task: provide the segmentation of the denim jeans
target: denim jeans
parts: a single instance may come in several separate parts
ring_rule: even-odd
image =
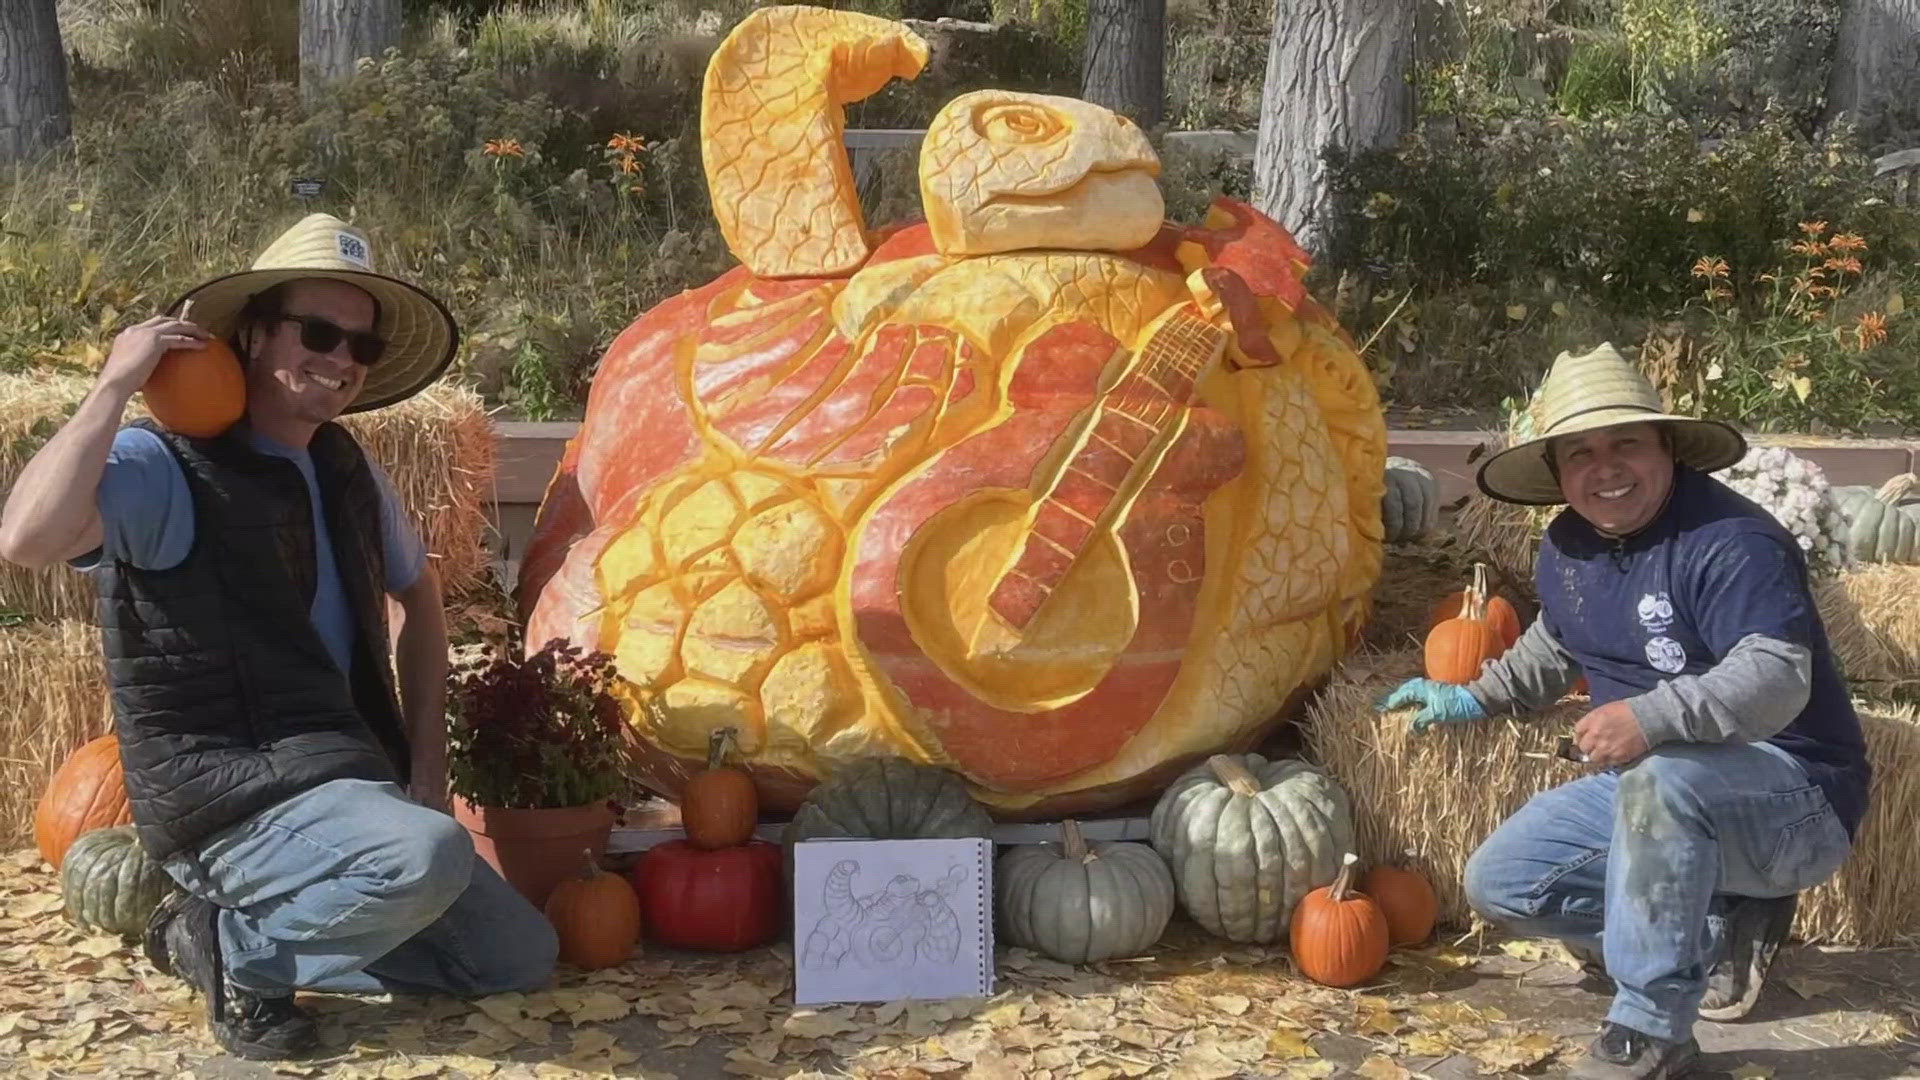
[[[557,959],[556,935],[545,917],[474,853],[470,837],[450,816],[413,802],[393,783],[336,779],[302,793],[209,838],[196,850],[171,857],[164,868],[182,887],[220,907],[219,932],[225,964],[233,984],[250,992],[276,994],[302,989],[342,993],[445,992],[470,997],[544,986]]]
[[[1721,946],[1721,912],[1730,896],[1781,897],[1816,886],[1835,872],[1851,852],[1850,838],[1822,792],[1788,753],[1768,744],[1666,744],[1626,769],[1591,775],[1535,796],[1487,839],[1469,860],[1464,881],[1469,902],[1485,919],[1516,933],[1562,939],[1574,950],[1602,958],[1618,989],[1607,1019],[1663,1039],[1688,1039],[1705,989],[1706,972]]]

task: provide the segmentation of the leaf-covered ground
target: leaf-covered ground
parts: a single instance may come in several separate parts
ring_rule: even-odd
[[[1152,957],[1078,970],[1013,948],[1001,950],[998,993],[985,1001],[807,1009],[791,1005],[789,954],[780,948],[725,958],[645,950],[624,967],[587,974],[563,969],[548,991],[483,999],[306,997],[321,1016],[327,1055],[290,1066],[243,1062],[221,1054],[204,1030],[199,1002],[119,939],[78,932],[62,917],[55,880],[32,851],[0,859],[0,1075],[19,1079],[78,1076],[232,1078],[283,1075],[338,1078],[487,1077],[501,1078],[794,1076],[1036,1078],[1360,1077],[1369,1080],[1561,1075],[1578,1058],[1606,1004],[1551,947],[1525,941],[1446,943],[1399,955],[1376,983],[1352,993],[1320,987],[1295,976],[1283,950],[1230,946],[1178,922]],[[1799,948],[1783,959],[1759,1012],[1745,1025],[1701,1027],[1708,1078],[1920,1077],[1920,952],[1845,953]]]

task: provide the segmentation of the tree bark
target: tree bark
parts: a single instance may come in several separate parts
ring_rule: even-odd
[[[1353,152],[1394,144],[1410,125],[1413,103],[1409,76],[1413,52],[1414,17],[1412,0],[1282,0],[1277,6],[1264,87],[1253,174],[1256,206],[1290,230],[1308,252],[1320,254],[1329,231],[1329,199],[1322,153],[1329,145]]]
[[[400,45],[402,25],[401,0],[301,0],[300,35],[300,79],[302,95],[310,99],[322,86],[353,74],[360,57],[379,58],[387,48]]]
[[[1920,92],[1920,0],[1851,0],[1843,11],[1829,79],[1826,110],[1828,124],[1844,116],[1863,126],[1872,127],[1886,105],[1913,105],[1912,95]]]
[[[66,142],[71,136],[71,108],[65,58],[58,25],[56,0],[7,0],[0,4],[0,163],[9,163],[33,157]]]
[[[1143,128],[1157,126],[1164,117],[1166,16],[1164,0],[1087,0],[1087,25],[1082,98],[1128,116]]]

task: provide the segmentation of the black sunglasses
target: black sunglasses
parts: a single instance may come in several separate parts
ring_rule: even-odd
[[[348,331],[322,316],[283,314],[272,316],[274,321],[292,321],[300,324],[300,338],[302,346],[319,354],[329,354],[345,339],[354,361],[364,366],[372,366],[381,358],[387,345],[386,341],[373,333],[360,331]]]

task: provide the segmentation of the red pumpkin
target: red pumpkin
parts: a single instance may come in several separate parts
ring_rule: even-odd
[[[785,927],[785,887],[781,846],[760,839],[724,849],[703,850],[686,841],[676,840],[649,848],[631,870],[650,940],[673,947],[735,953],[774,941]]]
[[[707,768],[689,780],[681,795],[682,826],[689,841],[698,848],[710,850],[738,845],[751,838],[758,823],[758,802],[756,789],[747,772],[726,765],[727,747],[732,740],[733,728],[717,728],[710,735]]]
[[[132,820],[123,778],[117,739],[110,734],[95,738],[72,753],[51,778],[37,806],[34,823],[36,843],[42,857],[58,871],[68,848],[81,834],[96,829],[131,824]]]
[[[1437,898],[1428,880],[1417,871],[1385,864],[1373,866],[1363,880],[1360,890],[1379,907],[1388,924],[1390,944],[1394,946],[1414,944],[1424,941],[1432,931],[1438,915]]]
[[[198,348],[172,350],[160,359],[142,388],[143,398],[154,419],[173,432],[196,438],[209,438],[221,434],[242,416],[246,402],[246,381],[237,357],[225,343],[213,338]]]
[[[586,850],[583,871],[558,883],[550,895],[543,910],[557,933],[560,959],[586,971],[609,967],[626,962],[640,938],[642,922],[641,910],[633,888],[624,877],[601,870],[590,848]]]
[[[1357,857],[1349,852],[1334,883],[1310,892],[1297,903],[1290,924],[1290,943],[1294,959],[1302,974],[1321,984],[1344,988],[1368,981],[1384,967],[1390,948],[1390,931],[1385,917],[1372,898],[1352,890],[1352,876]]]

